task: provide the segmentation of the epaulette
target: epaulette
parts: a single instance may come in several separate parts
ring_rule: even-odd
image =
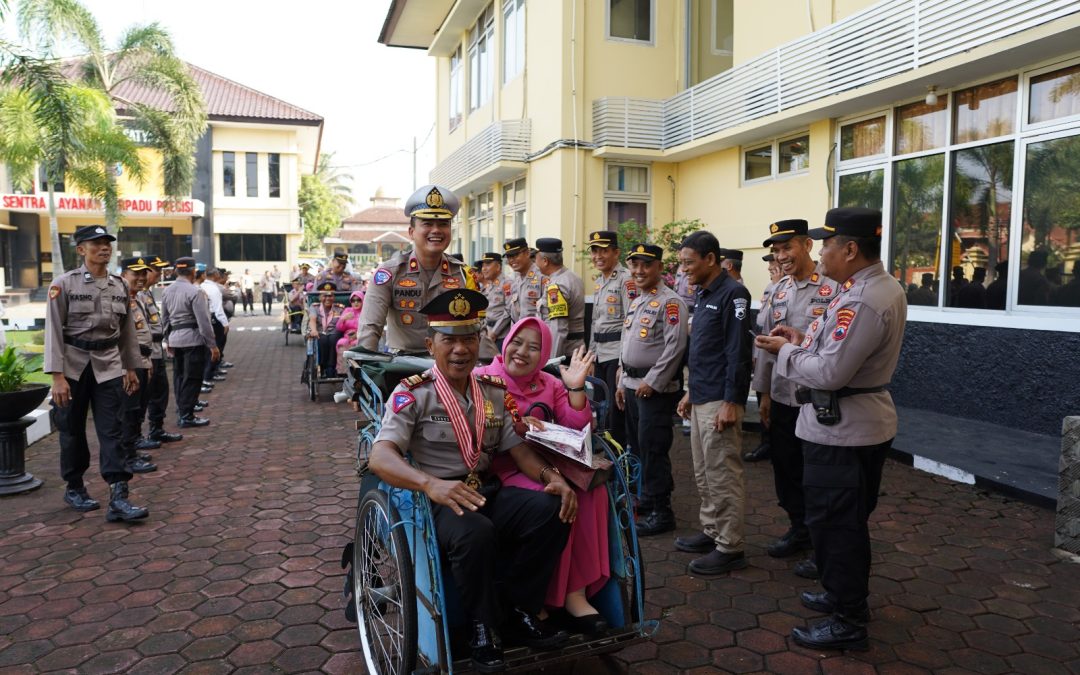
[[[477,377],[481,382],[504,389],[508,388],[505,382],[501,377],[487,374],[484,374]]]
[[[426,371],[423,373],[413,375],[403,379],[402,382],[408,390],[412,390],[424,383],[433,380],[430,371]]]

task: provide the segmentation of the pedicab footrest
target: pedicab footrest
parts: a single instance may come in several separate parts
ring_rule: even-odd
[[[631,645],[646,641],[650,638],[637,625],[633,624],[619,629],[612,629],[607,635],[589,638],[579,634],[572,636],[565,646],[555,650],[544,651],[521,647],[505,648],[504,659],[506,671],[523,670],[531,670],[560,663],[619,651]],[[454,672],[474,672],[469,658],[455,660],[453,667]]]

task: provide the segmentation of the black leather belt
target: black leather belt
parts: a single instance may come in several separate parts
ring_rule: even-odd
[[[593,338],[593,342],[598,343],[604,343],[617,342],[621,340],[621,331],[615,331],[617,332],[599,333],[594,333]]]
[[[886,385],[864,388],[844,387],[835,391],[837,398],[841,398],[861,394],[877,393],[888,390]],[[811,403],[811,389],[799,386],[796,390],[796,403],[803,404]]]
[[[145,357],[148,356],[152,356],[153,350],[151,346],[144,345],[140,345],[139,347],[141,355]]]
[[[101,340],[84,340],[68,336],[63,336],[64,343],[86,351],[102,351],[116,347],[119,343],[119,337]]]
[[[584,340],[585,336],[585,332],[574,332],[567,335],[567,340]]]
[[[170,331],[189,328],[194,329],[198,328],[198,322],[188,322],[186,323],[175,323],[177,324],[170,323],[168,327]]]
[[[630,377],[638,378],[645,377],[652,368],[638,368],[622,365],[622,370],[624,374]]]

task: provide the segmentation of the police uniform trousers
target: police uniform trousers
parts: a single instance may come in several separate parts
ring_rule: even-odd
[[[773,399],[770,405],[770,422],[768,430],[768,439],[776,493],[779,506],[787,513],[792,529],[803,529],[805,521],[805,502],[803,492],[803,441],[796,436],[796,428],[800,407],[786,405]]]
[[[204,345],[188,347],[174,347],[174,392],[176,400],[178,419],[187,419],[194,415],[194,407],[200,392],[206,363],[209,359],[209,353]]]
[[[615,405],[614,398],[617,391],[617,373],[619,366],[618,358],[595,363],[595,376],[607,384],[610,399],[608,403],[609,415],[608,426],[612,436],[620,446],[626,447],[626,424],[625,413]]]
[[[871,558],[868,518],[876,506],[884,463],[892,441],[870,446],[835,446],[823,445],[803,440],[804,464],[803,480],[806,509],[806,523],[813,543],[822,586],[836,601],[838,615],[866,608]]]
[[[215,319],[217,318],[212,318],[211,324],[213,329],[215,339],[215,343],[221,353],[221,360],[224,360],[224,347],[226,339],[225,327]],[[206,355],[202,377],[203,380],[210,381],[217,370],[218,365],[221,361],[215,362],[212,360],[210,350],[204,348]]]
[[[130,395],[126,393],[121,416],[122,423],[121,430],[121,445],[125,459],[135,459],[135,444],[141,437],[142,423],[149,399],[149,376],[148,369],[134,369],[139,383],[139,389]]]
[[[320,333],[318,339],[318,348],[319,364],[324,376],[329,369],[335,368],[337,355],[336,348],[337,342],[344,335],[335,330],[325,333]]]
[[[502,621],[504,607],[517,608],[535,614],[541,610],[549,580],[566,544],[570,527],[559,520],[560,498],[538,491],[504,486],[488,497],[485,505],[475,512],[466,510],[460,517],[446,506],[433,505],[432,510],[439,546],[448,561],[464,607],[470,611],[473,619],[497,627]]]
[[[673,441],[673,416],[683,392],[655,393],[645,399],[637,397],[634,389],[624,388],[626,421],[626,436],[635,456],[641,464],[642,488],[642,499],[639,505],[639,512],[646,513],[651,510],[670,510],[670,496],[674,488],[669,452]]]
[[[152,359],[153,368],[148,381],[146,402],[144,410],[151,429],[162,427],[164,421],[169,400],[169,385],[165,358]]]
[[[57,407],[53,402],[51,412],[52,420],[59,433],[61,473],[68,486],[74,488],[83,487],[83,475],[89,466],[90,452],[87,440],[86,427],[88,410],[92,408],[94,425],[99,441],[99,461],[102,478],[109,484],[130,480],[132,476],[126,469],[121,443],[121,414],[124,403],[123,378],[117,377],[101,382],[96,381],[92,366],[89,362],[77,381],[66,377],[72,397],[66,407]]]

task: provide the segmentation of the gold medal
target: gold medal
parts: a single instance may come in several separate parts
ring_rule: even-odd
[[[474,490],[479,490],[481,486],[481,482],[479,477],[475,471],[470,471],[465,480],[465,484],[470,488]]]

